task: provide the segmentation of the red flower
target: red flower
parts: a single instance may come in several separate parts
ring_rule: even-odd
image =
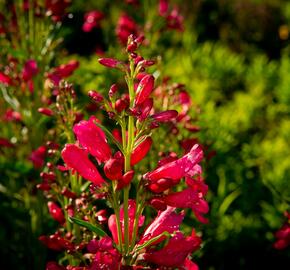
[[[84,120],[75,125],[74,124],[73,130],[78,140],[84,149],[85,149],[92,155],[96,158],[99,163],[105,162],[106,161],[110,159],[111,155],[111,150],[107,142],[107,140],[105,134],[102,129],[97,126],[97,125],[93,122],[98,120],[94,117],[90,117],[89,121]]]
[[[38,63],[34,60],[30,59],[25,62],[24,67],[22,71],[22,77],[24,81],[28,81],[32,79],[39,71],[37,64]]]
[[[121,43],[125,45],[127,42],[128,36],[132,34],[135,35],[137,35],[137,26],[135,22],[131,17],[126,14],[124,14],[119,18],[116,29],[116,34]]]
[[[147,137],[146,139],[135,148],[134,149],[132,152],[131,157],[131,166],[133,166],[138,163],[146,156],[150,149],[152,144],[152,140],[151,137]]]
[[[72,243],[66,239],[59,235],[59,233],[55,233],[55,234],[48,236],[40,236],[38,239],[46,246],[50,249],[57,251],[62,251],[66,250],[69,251],[73,251],[75,248],[74,244]]]
[[[65,222],[65,218],[61,208],[55,203],[51,201],[50,201],[47,203],[49,212],[53,219],[57,221],[61,224],[63,224]]]
[[[128,206],[129,218],[129,235],[130,241],[132,238],[134,223],[136,208],[136,204],[134,200],[129,200]],[[108,226],[112,234],[113,239],[116,244],[118,244],[119,243],[118,239],[117,226],[116,221],[116,217],[115,215],[111,215],[109,218],[108,222]],[[122,235],[122,243],[124,240],[124,212],[123,205],[120,210],[120,219]],[[145,218],[144,216],[140,216],[138,224],[139,227],[143,225]]]
[[[194,176],[198,172],[200,167],[197,163],[199,163],[203,157],[203,152],[200,146],[196,144],[192,148],[189,153],[188,153],[181,158],[165,164],[159,167],[153,171],[145,174],[144,178],[148,180],[149,184],[149,189],[155,192],[161,192],[174,185],[178,183],[180,179],[186,176]],[[167,181],[165,186],[162,184],[165,184],[164,181],[160,182],[159,180],[163,180],[166,179]]]
[[[154,77],[151,75],[145,75],[139,83],[136,91],[135,104],[138,105],[144,102],[150,95],[154,87]]]
[[[103,18],[104,16],[102,12],[95,10],[96,11],[91,11],[86,13],[84,17],[84,23],[82,27],[83,31],[86,32],[90,32],[95,28],[99,27],[100,22]]]
[[[107,178],[108,178],[113,181],[121,179],[123,175],[122,176],[123,166],[124,166],[122,160],[117,158],[110,158],[105,164],[104,168],[104,172]]]
[[[203,198],[203,194],[198,190],[196,190],[191,187],[179,192],[172,193],[163,197],[163,201],[168,205],[173,207],[182,208],[191,208],[200,222],[206,223],[208,221],[201,215],[207,213],[209,209],[208,204]]]
[[[44,160],[46,155],[46,150],[47,150],[45,146],[40,146],[40,147],[33,151],[30,156],[29,159],[33,164],[36,169],[37,169],[41,168],[44,164]]]
[[[158,122],[167,122],[173,120],[178,116],[178,112],[175,110],[166,110],[168,111],[164,111],[157,113],[156,113],[152,115],[151,116],[152,119]]]
[[[7,84],[7,85],[11,85],[12,81],[10,77],[7,75],[1,72],[0,73],[0,83]]]
[[[101,58],[98,60],[100,64],[109,68],[117,68],[122,62],[119,61],[115,59],[111,58]]]
[[[166,231],[167,232],[171,234],[172,233],[179,230],[179,225],[180,225],[182,221],[184,216],[182,214],[178,214],[174,212],[175,208],[171,207],[166,207],[168,208],[164,211],[160,212],[159,210],[158,215],[155,219],[147,228],[138,244],[140,245],[161,234]],[[155,245],[163,240],[165,238],[162,238],[157,241],[151,244]]]
[[[193,235],[188,237],[184,237],[182,233],[178,232],[175,236],[170,239],[167,245],[163,248],[159,250],[150,250],[146,253],[144,255],[145,260],[152,263],[162,266],[171,267],[177,267],[181,265],[185,262],[186,257],[191,253],[199,248],[201,242],[200,238],[193,234]]]
[[[89,159],[85,150],[82,149],[73,144],[66,144],[64,149],[63,149],[61,154],[63,159],[67,165],[67,166],[76,171],[83,177],[98,186],[99,185],[103,184],[105,182],[104,180],[94,165]]]

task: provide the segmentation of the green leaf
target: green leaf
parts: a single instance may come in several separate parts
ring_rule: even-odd
[[[231,193],[225,198],[220,206],[219,210],[219,214],[221,215],[225,214],[225,213],[233,201],[241,194],[241,190],[239,189],[237,189]]]
[[[155,237],[154,237],[148,241],[139,246],[136,247],[136,252],[137,252],[151,245],[156,241],[160,239],[160,238],[164,236],[169,237],[172,235],[166,231],[164,232],[159,235]]]
[[[80,226],[84,227],[100,236],[107,236],[106,232],[100,227],[98,225],[94,225],[90,223],[80,219],[74,217],[70,217],[68,218],[71,223],[74,223]]]

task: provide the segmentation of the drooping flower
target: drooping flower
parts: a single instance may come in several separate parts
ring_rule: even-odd
[[[86,151],[73,144],[66,144],[64,148],[61,153],[63,159],[69,168],[70,168],[76,171],[83,177],[98,186],[104,183],[105,182],[104,180],[94,165],[89,159],[87,155]]]
[[[97,159],[98,162],[101,163],[106,161],[110,159],[111,155],[111,151],[110,147],[107,142],[107,140],[105,134],[102,129],[97,126],[94,122],[98,120],[94,117],[90,117],[89,121],[84,120],[75,125],[74,124],[73,130],[81,146]]]
[[[179,226],[183,220],[184,216],[183,214],[178,214],[174,212],[175,208],[171,207],[166,207],[168,208],[164,211],[159,211],[157,216],[152,223],[148,226],[140,240],[138,244],[139,245],[140,245],[161,234],[166,231],[167,232],[171,234],[172,233],[179,230]],[[159,241],[155,241],[152,245],[155,245],[163,240],[165,238],[161,238],[157,240]]]
[[[202,160],[203,152],[200,146],[196,144],[192,148],[189,153],[188,153],[179,159],[173,161],[165,164],[159,167],[153,171],[145,174],[143,177],[148,180],[149,189],[150,189],[154,192],[161,192],[174,185],[178,183],[180,179],[186,176],[193,176],[197,173],[198,163]]]
[[[186,257],[191,253],[199,248],[201,241],[199,237],[193,234],[192,236],[184,237],[182,233],[178,231],[169,241],[167,245],[163,248],[159,250],[151,250],[147,251],[144,255],[145,260],[152,263],[156,264],[160,266],[171,267],[177,267],[181,265],[185,262]]]
[[[169,194],[162,197],[163,201],[168,205],[173,207],[182,208],[191,208],[194,213],[199,221],[204,223],[208,222],[206,221],[208,220],[201,215],[207,213],[209,209],[208,204],[204,198],[201,192],[190,187],[182,191]]]
[[[175,110],[166,110],[168,111],[164,111],[151,115],[151,117],[154,121],[161,122],[166,122],[170,121],[174,119],[178,116],[178,112]]]

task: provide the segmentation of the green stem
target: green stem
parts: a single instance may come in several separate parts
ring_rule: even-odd
[[[118,237],[118,241],[121,254],[123,251],[122,237],[122,233],[120,219],[120,210],[119,205],[118,192],[116,190],[117,181],[113,181],[113,206],[116,217],[117,229]]]

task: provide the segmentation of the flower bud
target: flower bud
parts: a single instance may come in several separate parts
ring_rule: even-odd
[[[75,193],[71,191],[66,187],[64,187],[61,192],[62,195],[68,198],[76,199],[75,198],[77,197]]]
[[[121,159],[111,158],[105,163],[104,170],[104,172],[107,178],[113,181],[122,178],[122,174],[123,164],[120,160]]]
[[[172,120],[176,118],[178,114],[178,112],[174,110],[166,110],[168,111],[163,111],[152,115],[151,118],[158,122],[167,122]]]
[[[51,117],[49,116],[53,116],[53,114],[54,114],[52,110],[48,108],[38,108],[38,112],[42,114]]]
[[[61,224],[63,224],[65,221],[65,219],[61,208],[55,203],[51,201],[50,201],[47,203],[49,212],[53,219],[54,219],[60,223]]]
[[[103,97],[101,94],[93,90],[92,90],[88,92],[88,96],[94,101],[97,103],[98,103],[102,102],[104,98]]]
[[[154,87],[154,77],[151,75],[146,75],[140,82],[137,88],[136,93],[135,104],[138,105],[144,102],[150,95]]]
[[[132,152],[131,157],[131,166],[133,166],[139,162],[146,156],[150,149],[152,144],[152,140],[151,137],[147,137],[144,141],[137,146]]]
[[[110,88],[109,93],[108,93],[110,98],[112,98],[118,90],[118,88],[116,84],[113,84]]]
[[[148,116],[153,106],[153,99],[151,98],[146,99],[140,106],[141,114],[139,117],[139,120],[142,121],[144,121]]]
[[[129,107],[129,104],[126,99],[118,99],[115,104],[115,108],[117,112],[121,113],[121,112]]]
[[[119,190],[126,186],[130,184],[134,176],[134,172],[135,171],[131,170],[127,172],[126,172],[118,182],[117,189]]]
[[[100,64],[109,68],[117,68],[120,63],[121,65],[121,62],[115,59],[111,58],[101,58],[98,60]]]

